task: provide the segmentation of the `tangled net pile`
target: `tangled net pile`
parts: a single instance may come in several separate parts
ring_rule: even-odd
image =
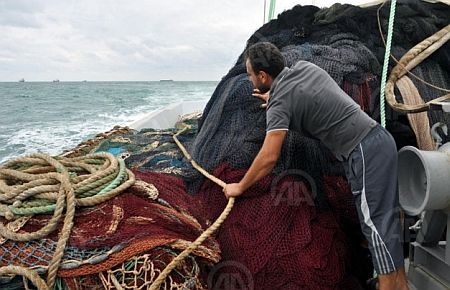
[[[370,263],[365,264],[367,253],[361,248],[357,217],[354,211],[353,198],[349,192],[341,165],[316,141],[290,131],[283,147],[281,157],[272,174],[248,190],[236,203],[233,211],[217,235],[222,251],[222,258],[242,265],[251,275],[255,289],[356,289],[364,285],[364,276],[371,276]],[[378,27],[377,6],[365,8],[338,4],[326,9],[309,6],[298,6],[279,15],[277,19],[265,24],[250,37],[246,47],[261,41],[270,41],[282,50],[289,66],[300,60],[310,61],[327,71],[344,90],[374,119],[380,120],[379,100],[381,71],[385,49]],[[199,125],[199,131],[191,149],[194,160],[226,182],[236,182],[240,180],[258,152],[265,135],[265,112],[259,108],[261,101],[251,96],[252,86],[248,79],[242,54],[234,66],[221,80],[207,105]],[[398,59],[412,47],[450,23],[450,7],[444,3],[432,4],[419,1],[398,1],[393,37],[392,54]],[[439,97],[450,88],[450,42],[410,72],[445,91],[436,89],[409,75],[425,102]],[[221,192],[208,182],[198,181],[199,177],[188,180],[188,189],[209,206],[204,215],[213,220],[225,205]],[[416,138],[406,117],[387,107],[387,129],[393,134],[399,148],[405,145],[417,145]],[[432,111],[427,114],[431,125],[439,121],[450,125],[449,117],[438,111]],[[386,34],[390,5],[384,5],[379,12],[381,31]],[[314,196],[315,206],[304,201],[297,204],[298,199],[307,196]],[[315,190],[307,179],[303,171],[314,179]],[[389,72],[396,62],[390,61]],[[399,103],[401,94],[396,92]]]
[[[154,172],[152,185],[139,180],[135,182],[135,175],[125,167],[125,162],[109,153],[96,153],[78,157],[52,157],[41,154],[16,159],[5,164],[0,169],[0,213],[6,217],[0,219],[0,270],[1,274],[18,274],[26,276],[40,289],[93,289],[97,288],[146,289],[172,259],[190,244],[204,229],[184,208],[182,202],[177,200],[173,193],[182,194],[183,189],[176,191],[177,185],[182,187],[182,181],[174,180],[168,184],[158,183],[159,175]],[[219,261],[219,246],[213,239],[209,239],[180,265],[162,286],[175,289],[191,288],[202,289],[206,288],[201,268]],[[6,279],[6,283],[1,289],[23,288],[23,281]],[[47,273],[47,282],[43,281],[38,275]],[[66,208],[64,223],[60,222],[64,208]],[[78,209],[75,214],[75,205]]]
[[[317,141],[290,131],[283,147],[282,155],[273,172],[248,190],[236,203],[231,213],[215,236],[210,238],[171,273],[162,288],[170,289],[364,289],[365,280],[372,275],[371,260],[359,229],[359,221],[341,164]],[[55,288],[86,289],[146,289],[168,263],[219,216],[227,202],[220,187],[204,179],[185,159],[172,140],[176,128],[162,131],[147,129],[139,132],[126,128],[117,128],[64,154],[69,158],[81,157],[88,153],[105,152],[121,157],[138,181],[120,194],[100,204],[82,209],[75,214],[73,227],[57,272]],[[325,69],[348,94],[374,119],[379,120],[379,92],[384,46],[378,27],[377,6],[365,8],[337,4],[323,10],[313,6],[297,6],[283,13],[254,33],[247,42],[247,47],[259,41],[270,41],[281,49],[289,66],[300,60],[310,61]],[[260,108],[260,101],[251,96],[252,86],[247,77],[242,55],[219,83],[197,125],[198,115],[182,121],[193,126],[179,138],[189,149],[194,159],[208,171],[227,183],[240,181],[258,152],[265,137],[265,111]],[[419,1],[399,1],[394,29],[392,54],[398,59],[413,46],[450,23],[450,6],[443,4],[432,4]],[[16,241],[8,237],[0,242],[0,266],[12,264],[35,269],[40,273],[49,272],[60,240],[58,235],[63,225],[58,223],[51,233],[36,240]],[[450,47],[447,43],[408,75],[425,102],[442,95],[450,82]],[[387,126],[399,146],[418,144],[406,116],[387,108]],[[22,217],[12,221],[1,218],[4,227],[15,233],[33,232],[48,224],[52,217],[45,215]],[[27,202],[9,201],[1,211],[16,216],[28,207],[52,207],[58,194],[44,194],[50,202],[37,206],[34,200]],[[448,117],[436,110],[427,114],[430,124],[440,121],[450,125]],[[381,32],[386,33],[389,6],[379,9]],[[15,279],[6,285],[22,285],[23,281]],[[433,88],[418,79],[423,79],[441,89]],[[78,173],[87,169],[83,168],[72,171]],[[396,91],[399,103],[401,93]],[[0,187],[1,195],[7,192]],[[391,61],[389,70],[396,62]]]

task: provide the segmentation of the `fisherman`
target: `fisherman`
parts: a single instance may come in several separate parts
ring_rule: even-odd
[[[246,50],[245,57],[247,73],[255,89],[253,95],[262,99],[265,103],[267,120],[266,135],[262,147],[245,175],[239,183],[227,184],[223,191],[227,197],[238,197],[254,184],[272,171],[280,155],[282,145],[289,130],[298,131],[305,135],[319,140],[342,162],[355,200],[362,230],[369,244],[374,267],[378,275],[379,289],[384,290],[388,289],[403,290],[408,289],[404,267],[403,249],[400,240],[400,222],[395,210],[398,206],[397,173],[397,151],[393,136],[365,113],[339,86],[324,70],[309,62],[299,61],[290,68],[285,67],[284,57],[275,45],[267,42],[262,42],[253,45]]]

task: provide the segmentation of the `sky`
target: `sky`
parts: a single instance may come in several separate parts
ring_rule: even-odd
[[[264,0],[238,0],[228,1],[206,0],[49,0],[0,0],[0,81],[17,81],[22,78],[28,81],[48,81],[56,79],[63,81],[146,81],[168,79],[193,81],[206,80],[219,80],[233,65],[245,47],[246,41],[263,23],[264,7]],[[298,4],[326,7],[337,1],[329,0],[277,0],[275,15]],[[354,0],[345,2],[355,4],[365,3],[369,0]]]

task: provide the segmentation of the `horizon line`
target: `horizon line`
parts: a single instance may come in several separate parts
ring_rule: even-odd
[[[160,80],[59,80],[56,82],[53,80],[33,80],[28,81],[26,80],[22,82],[24,83],[29,83],[38,82],[49,83],[70,82],[169,82],[218,82],[221,80],[182,80],[162,79]],[[19,81],[6,80],[4,81],[0,80],[0,83],[23,83]]]

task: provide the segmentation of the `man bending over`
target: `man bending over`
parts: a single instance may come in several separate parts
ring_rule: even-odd
[[[290,68],[285,67],[284,58],[279,50],[272,43],[262,42],[249,47],[245,54],[246,68],[250,79],[255,88],[255,95],[267,103],[267,124],[266,135],[263,145],[248,171],[239,183],[228,184],[224,190],[226,197],[238,197],[259,180],[271,172],[278,159],[288,130],[298,131],[321,141],[343,164],[354,196],[362,230],[368,242],[374,266],[379,278],[380,290],[408,290],[404,268],[403,250],[400,241],[400,223],[393,213],[398,206],[397,175],[397,151],[395,143],[390,133],[368,116],[338,85],[325,71],[313,64],[305,61],[300,61]]]

